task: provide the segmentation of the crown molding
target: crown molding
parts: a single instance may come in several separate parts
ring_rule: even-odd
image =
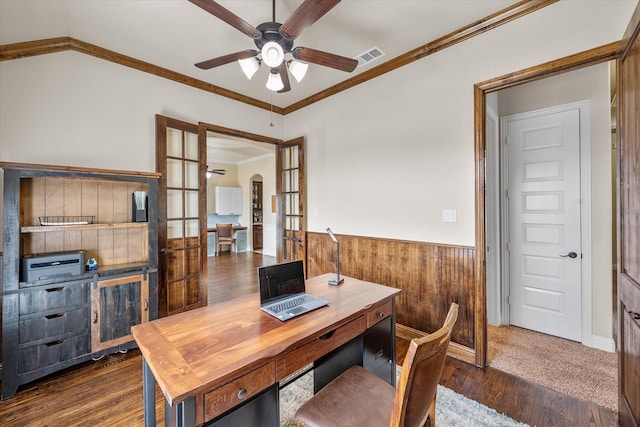
[[[329,97],[435,53],[449,47],[552,4],[560,0],[523,0],[511,6],[392,59],[342,82],[283,108],[241,94],[165,68],[71,37],[61,37],[16,43],[12,44],[0,45],[0,61],[5,61],[71,50],[129,67],[256,107],[284,115],[294,112]]]

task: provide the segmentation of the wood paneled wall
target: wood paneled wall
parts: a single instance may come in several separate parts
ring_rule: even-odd
[[[452,334],[452,341],[471,349],[475,348],[474,326],[475,322],[475,275],[474,271],[475,257],[475,248],[458,246],[367,237],[340,235],[338,239],[340,243],[341,274],[401,289],[402,293],[396,298],[397,306],[397,323],[411,328],[430,333],[440,328],[444,321],[452,301],[460,305],[459,317]],[[336,247],[327,234],[309,232],[307,236],[307,277],[336,271]]]
[[[96,258],[100,266],[144,262],[148,259],[148,231],[146,223],[139,223],[140,227],[131,227],[127,225],[131,221],[132,209],[132,193],[139,190],[148,191],[145,184],[132,182],[118,182],[95,179],[75,179],[55,177],[28,178],[22,181],[20,224],[38,226],[40,216],[95,216],[94,223],[105,225],[101,228],[95,228],[59,230],[43,232],[31,232],[21,234],[23,254],[78,250],[83,248],[86,258]]]

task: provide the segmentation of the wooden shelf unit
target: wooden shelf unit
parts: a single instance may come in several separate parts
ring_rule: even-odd
[[[3,224],[4,238],[2,280],[2,399],[14,396],[18,386],[54,372],[108,353],[135,347],[129,332],[130,324],[158,318],[157,247],[158,222],[157,199],[159,174],[152,173],[0,162],[0,166],[4,171]],[[79,274],[27,282],[20,275],[21,260],[24,255],[79,250],[85,251],[85,259],[96,258],[100,269]],[[45,216],[94,216],[93,224],[40,226],[39,218]],[[132,195],[133,191],[147,191],[148,222],[132,222]],[[118,314],[112,311],[126,306],[125,320],[117,324]],[[122,294],[127,298],[124,303],[120,301]]]

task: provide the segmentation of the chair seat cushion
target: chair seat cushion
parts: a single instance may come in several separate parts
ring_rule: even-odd
[[[329,383],[299,409],[296,413],[296,419],[308,427],[351,426],[380,426],[389,427],[396,389],[378,377],[359,366],[354,366],[346,371]]]

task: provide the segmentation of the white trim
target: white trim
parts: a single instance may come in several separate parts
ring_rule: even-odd
[[[551,114],[578,109],[580,120],[580,189],[582,202],[581,207],[581,249],[582,255],[581,276],[581,340],[582,344],[591,347],[604,344],[600,338],[595,343],[592,334],[592,280],[591,269],[592,263],[591,236],[591,168],[590,115],[590,100],[586,100],[502,117],[501,116],[500,154],[501,152],[500,197],[502,209],[501,216],[502,231],[501,242],[509,242],[508,223],[506,214],[507,204],[505,200],[508,171],[508,149],[505,139],[507,123],[512,120],[520,120],[545,114]],[[509,284],[509,260],[506,245],[502,244],[503,248],[501,253],[502,259],[502,317],[503,324],[509,324],[509,308],[508,304]],[[493,184],[488,181],[490,177],[487,173],[487,181],[486,188],[490,188]]]
[[[500,234],[500,197],[499,182],[500,162],[498,148],[500,134],[499,119],[498,114],[487,104],[486,113],[486,122],[485,126],[487,143],[486,157],[486,175],[485,200],[486,270],[487,323],[497,326],[503,323],[502,307],[504,306],[502,299],[504,293],[501,290],[501,260],[500,253],[501,249]]]
[[[602,337],[594,335],[591,338],[591,343],[590,347],[601,350],[611,353],[615,353],[615,341],[611,338]]]

